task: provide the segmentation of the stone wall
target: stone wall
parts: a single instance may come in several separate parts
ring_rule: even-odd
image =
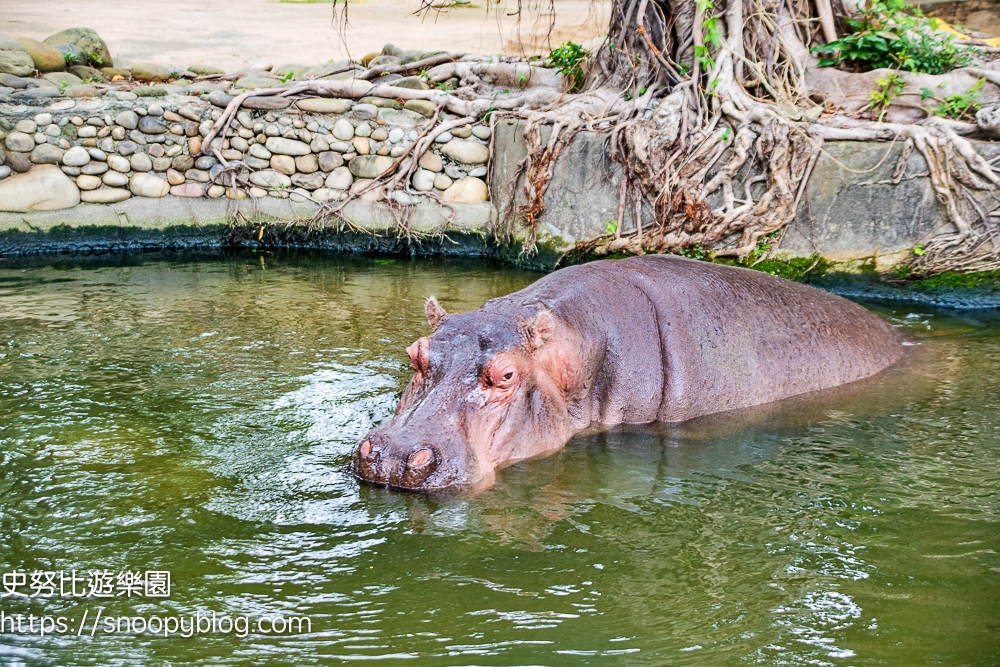
[[[418,136],[434,110],[384,107],[341,99],[306,99],[291,107],[286,99],[257,99],[261,106],[283,106],[275,109],[245,109],[238,114],[223,137],[214,139],[225,160],[241,162],[253,187],[232,189],[215,157],[202,155],[202,142],[228,99],[173,95],[152,102],[107,96],[97,99],[57,100],[43,107],[0,102],[0,211],[16,214],[61,210],[66,219],[77,217],[65,211],[83,204],[117,204],[133,198],[224,200],[214,207],[200,207],[218,218],[226,217],[226,199],[289,200],[296,203],[341,201],[390,167]],[[439,136],[432,149],[422,157],[408,193],[400,190],[390,194],[397,203],[417,204],[425,231],[446,231],[446,215],[460,221],[477,217],[483,227],[490,218],[481,214],[489,196],[482,178],[486,173],[488,127],[465,126]],[[349,206],[348,213],[378,212],[376,218],[389,211],[385,204],[378,208]],[[441,208],[436,200],[420,193],[434,193],[450,207],[436,217],[428,210]],[[271,216],[284,214],[270,205],[256,208]],[[378,225],[377,219],[362,218],[360,226]],[[8,226],[29,218],[6,216]],[[453,213],[470,205],[475,212]],[[360,198],[371,203],[375,192]],[[172,207],[183,217],[184,206]]]

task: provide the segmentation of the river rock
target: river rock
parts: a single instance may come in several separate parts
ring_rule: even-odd
[[[281,173],[289,175],[296,173],[295,162],[291,156],[281,155],[274,155],[269,162],[271,168]]]
[[[101,177],[90,175],[81,175],[76,178],[76,184],[79,189],[84,191],[97,189],[102,183]]]
[[[109,80],[100,70],[84,65],[75,65],[68,68],[68,71],[79,78],[84,81],[91,80],[104,83]]]
[[[291,104],[290,100],[286,98],[272,97],[252,97],[244,100],[243,107],[248,109],[265,110],[280,110],[288,108]]]
[[[466,140],[457,139],[449,142],[441,147],[441,152],[447,157],[457,162],[464,164],[483,164],[489,159],[489,151],[486,146],[477,142]]]
[[[200,64],[192,65],[187,68],[188,71],[199,76],[206,76],[218,74],[224,74],[225,70],[216,66]]]
[[[129,130],[137,129],[139,121],[139,118],[135,111],[131,110],[124,110],[115,117],[114,123]]]
[[[414,188],[419,191],[429,191],[434,188],[435,173],[422,169],[417,169],[413,175],[411,181]]]
[[[127,185],[129,181],[128,173],[117,171],[109,171],[102,175],[102,181],[107,185],[113,187],[122,187]]]
[[[319,165],[317,156],[313,154],[309,154],[295,159],[295,167],[297,172],[307,174],[313,173],[319,170]]]
[[[4,142],[4,144],[7,150],[18,152],[29,152],[33,150],[35,146],[35,141],[30,134],[18,131],[8,134]]]
[[[334,124],[332,131],[334,137],[339,140],[344,142],[349,141],[354,137],[354,127],[350,122],[345,119],[338,119]]]
[[[184,177],[183,173],[176,170],[172,168],[168,168],[165,174],[167,182],[172,186],[180,185],[184,183],[186,179]]]
[[[400,128],[393,128],[388,132],[387,139],[390,143],[397,143],[403,140],[405,136],[405,132]]]
[[[72,180],[62,172],[58,166],[50,164],[39,165],[27,172],[0,181],[0,211],[24,213],[30,211],[59,210],[76,206],[80,200],[80,191]]]
[[[62,159],[64,151],[57,146],[47,143],[45,144],[40,144],[34,148],[30,155],[31,162],[35,164],[45,164],[58,165]]]
[[[358,137],[369,137],[372,133],[372,129],[371,125],[366,122],[360,122],[355,128],[355,135]]]
[[[204,185],[197,183],[184,183],[182,184],[174,185],[169,188],[169,194],[180,197],[196,198],[204,195],[206,189]]]
[[[339,167],[343,166],[344,162],[341,154],[333,151],[328,151],[320,153],[317,157],[319,169],[324,172],[330,172]]]
[[[34,69],[34,63],[30,55],[21,43],[12,38],[0,35],[0,72],[22,77],[30,75]]]
[[[35,134],[38,130],[38,125],[36,121],[29,119],[25,119],[18,121],[13,128],[18,132],[31,135]]]
[[[9,87],[17,90],[26,89],[32,80],[4,72],[0,71],[0,86]],[[2,44],[3,37],[0,35],[0,44]]]
[[[135,152],[129,159],[130,165],[132,170],[138,172],[147,172],[152,170],[152,162],[150,158],[147,154],[140,152]]]
[[[250,155],[264,160],[268,160],[272,157],[272,153],[266,149],[264,145],[258,143],[250,146],[249,151]]]
[[[323,174],[319,173],[311,173],[307,174],[296,174],[291,177],[292,185],[308,190],[314,190],[323,186],[324,182]]]
[[[129,188],[133,195],[151,198],[160,198],[168,194],[170,187],[168,183],[164,180],[155,175],[148,173],[137,173],[129,180]]]
[[[389,84],[396,87],[419,90],[426,90],[430,88],[427,83],[417,76],[413,76],[409,77],[405,77],[392,82]]]
[[[401,110],[402,106],[395,100],[371,96],[360,98],[359,103],[364,104],[369,104],[379,108],[380,111],[384,109]]]
[[[351,110],[351,104],[347,100],[331,98],[312,98],[298,101],[297,105],[300,110],[311,113],[340,114],[344,114]]]
[[[91,161],[81,167],[81,173],[87,175],[101,175],[108,171],[108,164],[104,161]]]
[[[440,190],[446,190],[452,186],[453,182],[451,178],[444,174],[437,174],[434,178],[433,185],[435,189]]]
[[[359,155],[350,161],[349,168],[352,174],[357,178],[372,179],[379,177],[393,165],[394,161],[391,157],[383,156]]]
[[[460,179],[456,182],[443,193],[443,198],[446,202],[462,204],[473,204],[483,202],[488,199],[488,191],[485,183],[481,179],[470,177]]]
[[[82,80],[74,75],[67,72],[56,71],[54,72],[49,72],[43,75],[43,79],[52,83],[61,88],[63,87],[78,86],[82,84]]]
[[[65,62],[63,53],[53,47],[33,39],[27,38],[19,38],[17,41],[22,45],[33,61],[34,68],[41,72],[47,72],[60,71],[65,68]]]
[[[441,157],[435,153],[427,152],[420,157],[419,166],[431,172],[441,172],[443,168],[443,162]]]
[[[365,137],[356,137],[352,140],[352,144],[356,153],[360,155],[367,155],[371,152],[369,140]]]
[[[97,98],[102,96],[101,91],[95,86],[88,84],[81,84],[83,85],[69,86],[63,90],[63,96],[69,98],[74,98],[78,99],[83,98]]]
[[[403,109],[417,113],[427,118],[431,118],[435,113],[437,106],[432,102],[428,100],[409,100],[404,105]]]
[[[393,67],[397,67],[403,64],[403,60],[399,57],[388,55],[379,55],[371,60],[367,65],[368,69],[381,70],[385,70]]]
[[[376,118],[379,108],[371,104],[358,104],[353,107],[352,112],[356,118],[364,120],[372,119]]]
[[[463,126],[465,127],[453,128],[449,133],[455,137],[464,138],[462,139],[472,136],[471,127],[467,126]]]
[[[263,170],[251,174],[249,178],[250,182],[261,187],[272,188],[290,188],[292,184],[292,180],[286,175],[275,170]]]
[[[348,190],[352,185],[354,180],[351,171],[345,166],[334,168],[327,178],[325,182],[326,187],[335,190]]]
[[[4,179],[11,175],[12,171],[8,165],[0,165],[0,180]]]
[[[199,169],[188,169],[185,173],[186,178],[197,182],[206,183],[210,182],[211,178],[210,174],[207,171]]]
[[[117,203],[129,199],[132,195],[129,190],[122,188],[103,188],[81,193],[81,200],[88,203],[105,204]]]
[[[122,156],[126,157],[131,155],[137,151],[138,145],[134,142],[129,140],[127,141],[122,141],[118,146],[118,153]]]
[[[473,135],[482,140],[485,141],[489,139],[491,135],[491,131],[490,128],[482,125],[477,125],[472,128]]]
[[[15,173],[26,173],[32,166],[28,153],[19,153],[15,152],[7,154],[6,162]]]
[[[111,68],[114,66],[108,47],[94,30],[87,28],[71,28],[55,34],[43,40],[45,45],[54,46],[61,44],[73,44],[79,47],[86,53],[91,64],[101,67]]]
[[[268,151],[275,154],[293,156],[300,156],[310,154],[311,150],[308,144],[297,140],[278,137],[269,137],[266,142],[265,146]]]
[[[108,158],[108,165],[113,171],[124,173],[130,171],[131,167],[128,159],[120,155],[110,155]]]
[[[150,116],[146,116],[138,120],[137,129],[145,134],[156,135],[167,133],[167,127],[157,118]]]
[[[134,80],[147,82],[154,81],[164,82],[170,79],[172,73],[169,67],[154,63],[139,63],[132,66],[131,71],[131,75]]]
[[[23,102],[29,104],[40,101],[60,97],[59,87],[42,87],[19,91],[16,92],[10,96],[19,102]]]

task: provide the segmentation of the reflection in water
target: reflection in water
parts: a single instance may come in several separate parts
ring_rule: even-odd
[[[84,599],[6,596],[0,604],[6,613],[130,615],[216,613],[309,616],[314,633],[294,637],[213,635],[194,638],[0,635],[0,663],[15,665],[85,664],[322,665],[355,658],[445,664],[992,664],[1000,654],[1000,421],[996,402],[1000,381],[1000,317],[995,313],[950,314],[907,306],[877,307],[914,342],[905,364],[870,381],[769,406],[677,424],[629,426],[582,434],[559,453],[504,469],[495,488],[474,497],[424,497],[359,486],[342,469],[352,447],[369,428],[390,415],[410,371],[402,348],[424,333],[423,299],[434,293],[450,311],[474,309],[486,299],[524,287],[538,275],[462,262],[295,256],[205,258],[130,257],[65,261],[7,260],[0,267],[0,536],[4,570],[167,569],[175,582],[170,600]]]

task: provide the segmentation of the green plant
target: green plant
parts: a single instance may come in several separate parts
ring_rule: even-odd
[[[583,61],[591,54],[580,45],[568,40],[549,53],[548,60],[557,71],[567,77],[570,82],[570,92],[578,91],[583,84],[585,76],[582,66]]]
[[[921,256],[925,255],[927,251],[924,249],[922,244],[918,244],[913,247],[912,251],[915,256]]]
[[[869,0],[859,20],[845,19],[849,33],[840,39],[811,49],[820,56],[819,66],[837,66],[843,64],[856,71],[867,71],[880,68],[889,68],[933,74],[940,74],[970,63],[975,50],[956,47],[953,35],[938,36],[933,32],[937,23],[932,19],[924,19],[922,13],[908,5],[904,0]]]
[[[78,55],[74,53],[63,53],[64,63],[67,67],[76,65],[80,64]]]
[[[713,45],[718,49],[721,45],[721,31],[718,25],[718,16],[707,17],[715,8],[711,0],[697,0],[698,8],[706,18],[703,20],[702,27],[704,45],[696,45],[694,49],[694,57],[705,72],[714,67],[715,62],[710,53],[708,45]]]
[[[872,112],[878,114],[878,121],[881,122],[892,101],[903,89],[907,82],[900,77],[896,72],[890,72],[884,77],[877,78],[875,81],[877,88],[870,92],[869,96]]]
[[[101,56],[96,52],[86,52],[85,54],[89,62],[98,67],[101,67],[103,64],[103,60]]]
[[[518,74],[516,78],[518,87],[523,88],[526,84],[528,80],[528,76],[523,74]]]
[[[293,78],[294,74],[294,72],[290,70],[289,71],[282,73],[281,83],[286,83]]]
[[[439,82],[437,88],[442,91],[449,91],[454,90],[453,86],[447,81]]]
[[[618,220],[610,220],[605,223],[605,229],[607,234],[610,235],[616,234],[618,227]]]
[[[685,248],[678,254],[685,257],[698,260],[706,260],[709,256],[709,251],[702,246],[698,245]]]
[[[985,82],[985,78],[979,78],[974,84],[963,93],[949,95],[945,97],[943,102],[934,111],[936,115],[959,120],[974,121],[976,112],[981,108],[979,100],[982,88]]]

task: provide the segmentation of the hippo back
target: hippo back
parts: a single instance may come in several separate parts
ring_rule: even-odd
[[[540,301],[560,315],[580,322],[578,305],[593,308],[594,294],[602,294],[618,330],[631,339],[619,347],[638,364],[622,375],[634,383],[640,369],[663,390],[656,398],[655,419],[678,422],[702,415],[763,404],[796,395],[849,383],[874,375],[899,360],[903,351],[901,338],[894,328],[858,304],[821,290],[756,271],[702,262],[669,255],[657,255],[591,263],[556,272],[520,293],[528,301]],[[606,331],[609,317],[605,311],[598,319],[584,318]],[[653,387],[643,387],[643,396],[633,396],[631,400],[648,401]],[[629,302],[616,307],[615,301],[627,295]],[[629,366],[628,358],[614,361]]]

